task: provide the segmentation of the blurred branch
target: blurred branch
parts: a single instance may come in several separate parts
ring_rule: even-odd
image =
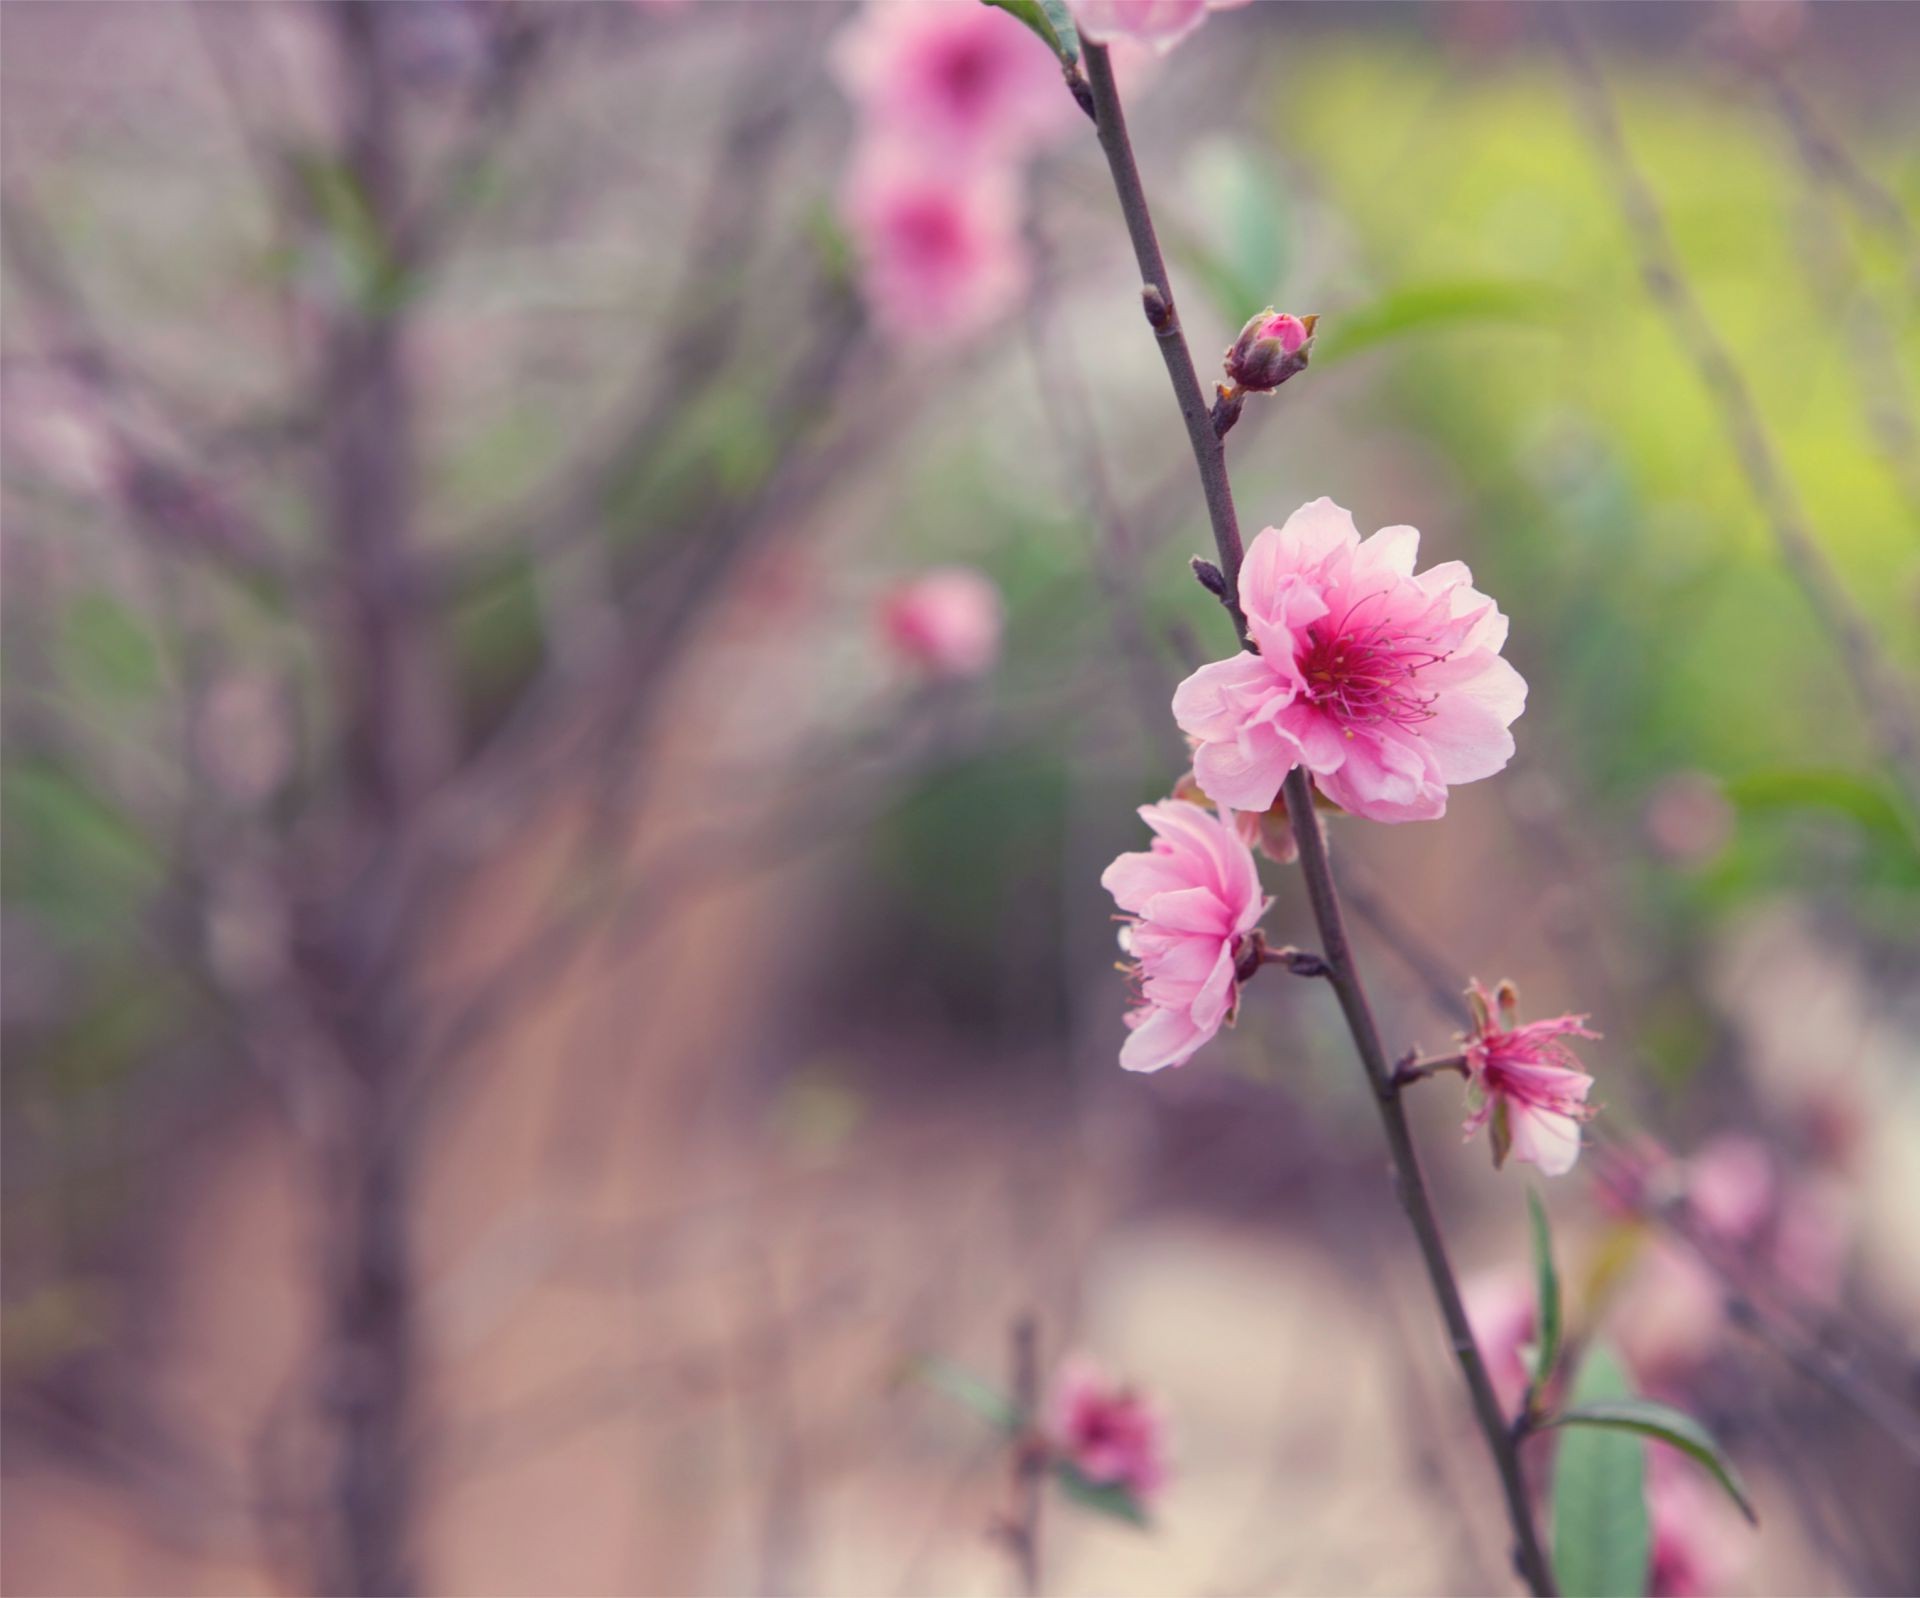
[[[1781,465],[1751,390],[1695,293],[1654,195],[1628,148],[1613,99],[1568,7],[1550,7],[1546,12],[1566,63],[1576,103],[1601,162],[1612,179],[1645,284],[1719,410],[1723,429],[1772,533],[1779,556],[1818,621],[1834,643],[1883,756],[1907,798],[1907,824],[1920,839],[1920,734],[1902,688],[1861,614],[1833,573]]]

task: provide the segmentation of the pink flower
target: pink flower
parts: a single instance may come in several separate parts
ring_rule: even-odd
[[[1194,770],[1209,795],[1237,810],[1266,810],[1292,767],[1304,764],[1328,799],[1357,814],[1389,823],[1444,815],[1449,785],[1484,778],[1504,768],[1515,747],[1508,727],[1525,706],[1525,683],[1500,654],[1508,623],[1492,601],[1474,589],[1466,565],[1453,561],[1414,575],[1418,532],[1406,525],[1383,529],[1362,542],[1349,513],[1324,497],[1299,509],[1279,529],[1267,528],[1252,542],[1239,577],[1239,596],[1257,650],[1201,667],[1176,690],[1172,709],[1181,728],[1199,743]]]
[[[1708,1598],[1726,1591],[1744,1566],[1750,1545],[1746,1528],[1715,1486],[1704,1480],[1695,1467],[1660,1448],[1649,1452],[1647,1490],[1652,1542],[1647,1598]]]
[[[1242,841],[1254,852],[1280,864],[1292,863],[1298,856],[1298,844],[1292,828],[1283,794],[1265,811],[1261,813],[1222,811],[1222,819],[1229,821]],[[1190,770],[1174,784],[1172,798],[1216,808]]]
[[[1112,1380],[1097,1364],[1081,1355],[1065,1360],[1057,1374],[1047,1406],[1047,1435],[1057,1453],[1093,1484],[1122,1487],[1143,1505],[1159,1493],[1166,1479],[1165,1423],[1156,1405],[1136,1390]]]
[[[1526,1272],[1508,1269],[1482,1273],[1463,1282],[1461,1292],[1468,1319],[1503,1413],[1511,1419],[1518,1413],[1532,1377],[1523,1351],[1536,1339],[1537,1308],[1532,1280]]]
[[[1535,1164],[1544,1175],[1562,1175],[1572,1168],[1580,1151],[1580,1124],[1594,1113],[1585,1101],[1593,1082],[1561,1039],[1565,1037],[1598,1038],[1584,1026],[1586,1016],[1567,1015],[1516,1026],[1512,988],[1503,982],[1497,1000],[1476,981],[1467,991],[1476,1021],[1475,1032],[1464,1040],[1470,1090],[1475,1106],[1464,1127],[1469,1137],[1490,1123],[1495,1166],[1503,1164],[1509,1150],[1522,1161]]]
[[[846,177],[841,209],[854,239],[866,300],[880,330],[899,342],[937,346],[962,340],[996,321],[1017,303],[1029,278],[1029,262],[1020,229],[1020,200],[1014,175],[998,169],[944,169],[874,148],[858,159]]]
[[[950,566],[930,569],[898,584],[885,596],[880,609],[880,622],[886,641],[898,655],[934,677],[976,678],[990,669],[998,657],[1003,623],[1003,609],[999,591],[987,577],[973,568]]]
[[[1103,872],[1102,884],[1126,913],[1120,947],[1131,956],[1142,1002],[1125,1016],[1131,1032],[1119,1056],[1123,1068],[1147,1072],[1184,1063],[1233,1016],[1238,996],[1237,965],[1246,937],[1267,908],[1251,853],[1232,826],[1192,803],[1170,799],[1138,811],[1157,835],[1150,851],[1123,854]]]
[[[886,143],[909,142],[930,158],[949,163],[1020,152],[1042,136],[1070,125],[1075,111],[1054,58],[1015,18],[973,0],[879,0],[868,4],[834,42],[833,65],[842,84],[859,109],[869,133]]]
[[[1757,1240],[1770,1223],[1777,1200],[1777,1188],[1772,1160],[1762,1142],[1746,1134],[1724,1133],[1708,1141],[1685,1164],[1685,1192],[1689,1209],[1707,1234],[1731,1245],[1746,1246]]]
[[[1070,0],[1076,25],[1085,37],[1104,44],[1126,39],[1164,54],[1200,27],[1211,11],[1240,8],[1250,0]]]

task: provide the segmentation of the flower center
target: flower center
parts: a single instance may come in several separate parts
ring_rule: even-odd
[[[1434,694],[1421,692],[1416,682],[1418,671],[1447,657],[1431,649],[1427,637],[1392,632],[1385,624],[1361,617],[1364,599],[1340,616],[1325,616],[1308,625],[1306,644],[1295,658],[1311,702],[1346,725],[1414,725],[1433,717]]]

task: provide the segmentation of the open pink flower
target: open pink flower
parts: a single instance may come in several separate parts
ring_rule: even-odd
[[[1585,1015],[1568,1015],[1517,1025],[1511,987],[1502,983],[1497,999],[1476,982],[1467,990],[1476,1028],[1463,1042],[1473,1108],[1465,1127],[1468,1137],[1490,1124],[1495,1166],[1502,1165],[1509,1151],[1520,1160],[1536,1165],[1544,1175],[1564,1175],[1577,1160],[1581,1144],[1580,1124],[1594,1113],[1586,1101],[1593,1082],[1562,1039],[1567,1037],[1596,1038],[1600,1035],[1584,1027]]]
[[[1298,859],[1298,846],[1283,794],[1264,813],[1221,811],[1222,819],[1229,821],[1242,841],[1254,852],[1283,865]],[[1171,798],[1216,808],[1190,769],[1175,783]]]
[[[1104,871],[1101,882],[1125,913],[1120,946],[1131,956],[1142,1002],[1124,1018],[1131,1031],[1119,1057],[1123,1068],[1145,1072],[1183,1064],[1233,1016],[1238,996],[1237,963],[1247,937],[1266,909],[1251,852],[1231,825],[1191,802],[1169,800],[1141,808],[1139,813],[1157,835],[1150,851],[1122,854]]]
[[[916,144],[928,156],[950,163],[1021,152],[1042,136],[1071,125],[1074,109],[1050,51],[1013,17],[973,0],[876,0],[866,5],[834,42],[832,61],[839,79],[858,108],[871,138]]]
[[[1165,1423],[1156,1405],[1136,1390],[1109,1377],[1098,1364],[1080,1355],[1065,1360],[1056,1376],[1047,1407],[1047,1435],[1057,1454],[1094,1484],[1121,1487],[1143,1504],[1150,1501],[1166,1483]]]
[[[896,585],[881,602],[880,621],[886,641],[899,656],[932,676],[966,678],[985,674],[998,658],[1003,621],[1003,607],[998,589],[984,574],[968,567],[950,566],[930,569]]]
[[[874,147],[853,164],[843,190],[842,211],[854,239],[866,300],[880,330],[900,342],[937,346],[962,340],[997,320],[1017,304],[1029,277],[1029,260],[1020,229],[1020,202],[1015,175],[1004,170],[944,168]]]
[[[1518,1413],[1532,1378],[1524,1351],[1537,1337],[1537,1310],[1533,1281],[1525,1270],[1501,1269],[1471,1277],[1462,1283],[1461,1294],[1468,1319],[1503,1414],[1510,1419]]]
[[[1490,776],[1505,766],[1515,747],[1508,726],[1524,709],[1526,684],[1500,654],[1508,624],[1492,600],[1474,590],[1466,565],[1451,561],[1414,575],[1419,533],[1406,525],[1383,529],[1362,541],[1349,513],[1325,497],[1300,508],[1279,529],[1267,528],[1253,541],[1239,576],[1238,593],[1257,650],[1204,666],[1179,685],[1172,704],[1178,725],[1198,743],[1194,771],[1209,795],[1237,810],[1266,810],[1292,767],[1305,764],[1325,796],[1349,811],[1386,823],[1435,818],[1445,813],[1449,785]]]
[[[1168,51],[1200,27],[1211,11],[1244,7],[1250,0],[1071,0],[1070,8],[1077,26],[1087,38],[1103,44],[1125,39],[1163,54]]]

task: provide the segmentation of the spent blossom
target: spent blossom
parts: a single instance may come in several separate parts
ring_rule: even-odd
[[[1494,995],[1475,981],[1467,991],[1476,1026],[1463,1040],[1472,1108],[1465,1127],[1468,1137],[1489,1126],[1495,1166],[1502,1166],[1509,1152],[1548,1175],[1564,1175],[1577,1161],[1581,1143],[1580,1125],[1595,1112],[1586,1102],[1593,1081],[1563,1040],[1569,1037],[1593,1039],[1600,1035],[1585,1027],[1585,1015],[1566,1015],[1519,1025],[1513,988],[1504,982]]]
[[[1122,910],[1121,948],[1131,957],[1130,975],[1137,981],[1140,1001],[1125,1017],[1130,1033],[1119,1057],[1123,1068],[1148,1072],[1182,1064],[1234,1016],[1238,995],[1238,968],[1252,930],[1266,909],[1252,854],[1232,825],[1194,804],[1176,799],[1140,808],[1139,814],[1157,835],[1149,851],[1121,854],[1100,879]]]
[[[1058,1456],[1094,1484],[1121,1488],[1142,1504],[1150,1502],[1164,1486],[1167,1472],[1165,1422],[1157,1406],[1137,1389],[1112,1379],[1098,1364],[1083,1356],[1071,1356],[1061,1364],[1047,1401],[1046,1437]]]
[[[1250,0],[1069,0],[1076,25],[1084,36],[1100,44],[1126,40],[1164,54],[1198,29],[1213,11],[1243,7]]]
[[[1419,535],[1412,526],[1387,527],[1362,540],[1348,511],[1322,497],[1255,537],[1240,571],[1238,593],[1255,649],[1200,668],[1176,689],[1172,709],[1181,729],[1197,742],[1195,776],[1217,801],[1238,810],[1265,811],[1294,766],[1305,765],[1323,794],[1344,809],[1384,823],[1436,818],[1445,813],[1449,786],[1489,776],[1505,767],[1515,747],[1508,726],[1524,709],[1526,684],[1501,654],[1508,622],[1491,599],[1474,589],[1467,566],[1454,560],[1414,574]]]
[[[998,659],[1004,618],[1001,596],[993,582],[978,570],[961,566],[941,566],[924,571],[895,585],[882,600],[879,616],[883,636],[893,652],[916,668],[934,677],[967,678],[983,675]]]

